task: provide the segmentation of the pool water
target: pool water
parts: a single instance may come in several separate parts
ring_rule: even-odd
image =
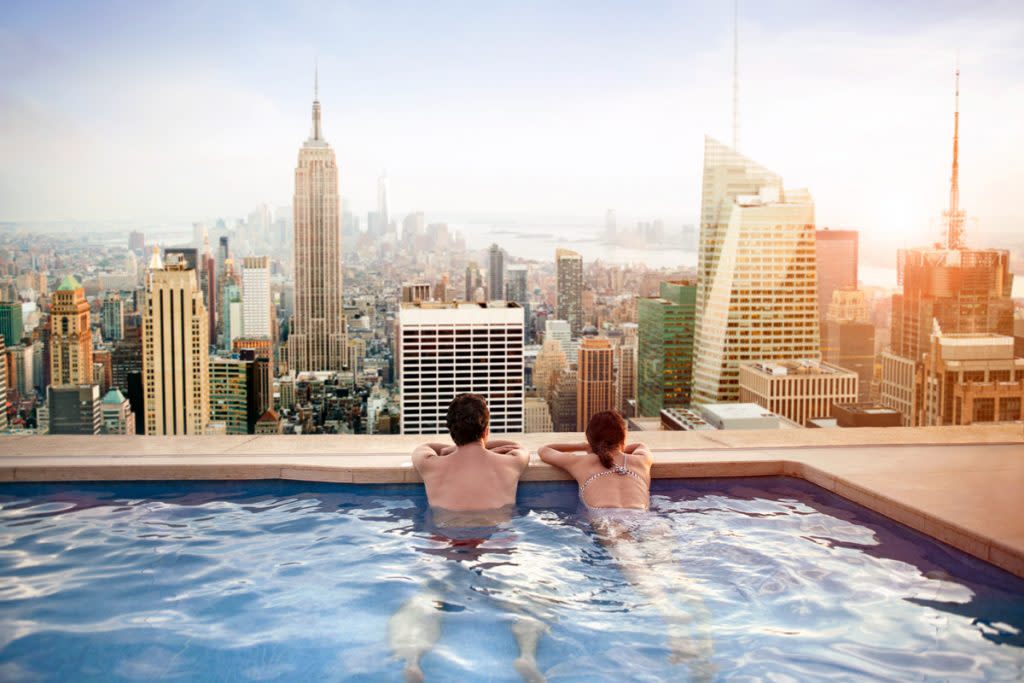
[[[522,485],[515,515],[483,533],[450,533],[428,514],[422,487],[333,485],[290,482],[0,484],[0,681],[374,681],[403,680],[403,661],[393,656],[391,643],[432,639],[405,610],[418,603],[440,618],[436,644],[420,661],[427,681],[517,681],[515,624],[524,621],[543,626],[536,653],[537,668],[551,681],[778,680],[1024,680],[1024,581],[804,482],[787,478],[656,481],[650,519],[623,521],[615,539],[597,535],[577,508],[574,486],[563,483]]]

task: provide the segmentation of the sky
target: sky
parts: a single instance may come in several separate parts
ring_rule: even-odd
[[[5,0],[0,21],[0,221],[187,221],[245,215],[259,203],[290,204],[298,148],[309,133],[314,63],[318,61],[325,136],[337,152],[343,195],[358,214],[373,209],[377,176],[387,170],[393,211],[599,217],[614,207],[621,218],[696,221],[704,134],[731,141],[733,2],[362,2],[61,2]],[[815,199],[818,225],[859,228],[867,241],[914,245],[939,235],[939,215],[948,200],[952,137],[954,68],[961,66],[961,197],[975,236],[1022,229],[1024,212],[1015,201],[1024,172],[1024,6],[1020,1],[739,0],[739,150],[782,175],[788,187],[808,187]]]

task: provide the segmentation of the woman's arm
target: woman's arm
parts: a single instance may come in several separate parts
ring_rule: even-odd
[[[579,461],[579,456],[575,454],[580,451],[585,451],[589,450],[589,444],[585,443],[565,444],[552,444],[541,447],[538,451],[538,455],[542,461],[553,466],[558,467],[571,473],[571,466]]]

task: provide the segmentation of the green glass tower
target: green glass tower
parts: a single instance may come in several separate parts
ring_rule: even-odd
[[[660,296],[640,299],[638,303],[639,338],[638,343],[638,409],[641,416],[657,416],[662,408],[687,405],[691,402],[696,293],[696,281],[681,280],[660,283]]]
[[[5,345],[9,347],[14,346],[19,344],[23,335],[23,325],[22,310],[20,302],[0,302],[0,336],[3,336]]]

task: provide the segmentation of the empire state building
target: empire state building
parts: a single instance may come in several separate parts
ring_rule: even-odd
[[[309,371],[337,371],[345,368],[347,342],[342,297],[342,272],[339,212],[338,170],[334,151],[322,136],[320,107],[317,82],[312,110],[312,132],[300,150],[295,175],[295,189],[293,202],[294,224],[295,309],[287,344],[290,369],[296,372]]]

